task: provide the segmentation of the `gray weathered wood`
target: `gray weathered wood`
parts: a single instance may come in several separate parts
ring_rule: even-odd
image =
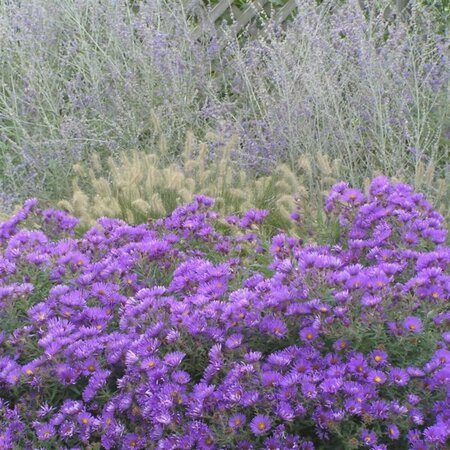
[[[219,37],[223,38],[237,35],[253,23],[254,26],[255,19],[264,11],[268,12],[270,9],[270,4],[269,0],[254,0],[243,10],[239,9],[236,5],[233,4],[233,0],[222,0],[207,14],[205,14],[203,21],[193,30],[192,35],[194,39],[199,39],[205,33],[208,28],[215,27]],[[296,0],[289,0],[286,4],[277,11],[274,17],[278,24],[284,22],[296,8]],[[224,30],[220,29],[221,22],[220,18],[231,17],[234,19],[234,23],[227,31],[225,36]],[[222,48],[227,44],[224,42]]]
[[[291,0],[283,6],[277,13],[275,16],[275,20],[279,23],[281,23],[285,21],[297,7],[295,0]]]
[[[210,14],[210,19],[212,22],[216,22],[226,11],[226,10],[232,6],[232,0],[221,0],[212,10]]]
[[[203,14],[197,27],[193,31],[191,36],[195,39],[200,39],[208,30],[215,28],[217,34],[221,41],[219,45],[222,49],[227,45],[226,40],[235,37],[245,29],[250,33],[260,37],[267,37],[269,30],[261,30],[255,19],[261,16],[263,12],[268,14],[273,11],[269,0],[253,0],[243,11],[235,5],[233,0],[220,0],[215,7],[205,14]],[[387,5],[383,15],[386,19],[394,17],[398,18],[402,20],[407,20],[411,13],[412,0],[391,0]],[[273,12],[272,19],[276,24],[283,24],[294,12],[297,7],[299,0],[289,0],[287,3]],[[369,12],[372,6],[372,0],[358,0],[359,7]],[[229,20],[230,16],[233,20],[233,24],[225,30],[221,27],[223,19]]]
[[[248,23],[262,10],[264,6],[269,0],[254,0],[243,12],[237,21],[233,28],[235,33],[238,33],[243,30]]]

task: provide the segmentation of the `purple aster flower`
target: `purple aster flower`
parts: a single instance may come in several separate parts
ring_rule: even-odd
[[[369,382],[374,384],[379,385],[383,384],[386,380],[386,376],[382,371],[376,370],[370,370],[368,374],[368,380]]]
[[[261,327],[262,331],[266,332],[271,335],[275,337],[281,338],[285,336],[288,330],[286,325],[284,321],[280,319],[271,317],[267,317],[261,322]]]
[[[344,351],[349,349],[351,343],[349,340],[345,339],[339,339],[333,343],[333,349],[335,349],[337,351]]]
[[[305,382],[301,384],[301,389],[302,393],[306,398],[313,399],[317,397],[317,390],[316,385],[310,382]]]
[[[388,417],[389,411],[389,405],[385,402],[381,400],[376,400],[370,405],[369,410],[371,415],[378,419],[385,419]]]
[[[195,195],[194,198],[196,202],[200,205],[202,205],[208,208],[214,205],[215,201],[213,198],[205,196],[206,195]]]
[[[172,352],[165,355],[164,360],[164,362],[168,365],[172,367],[174,367],[178,366],[186,355],[186,353],[178,351],[174,352]]]
[[[50,424],[46,424],[34,423],[33,425],[36,431],[37,435],[40,440],[48,440],[53,438],[55,434],[55,430],[54,426]]]
[[[423,327],[420,319],[416,317],[412,316],[408,316],[403,322],[403,327],[408,331],[416,333],[420,333],[421,332]]]
[[[420,401],[420,397],[417,395],[413,394],[409,394],[407,397],[408,402],[412,405],[417,405]]]
[[[399,438],[400,434],[398,427],[394,424],[389,424],[387,428],[387,432],[388,436],[391,440],[395,440]]]
[[[405,369],[411,377],[422,377],[426,374],[425,373],[422,369],[415,367],[409,367]]]
[[[293,420],[294,420],[295,416],[296,415],[294,410],[290,404],[286,402],[282,401],[277,405],[276,410],[276,414],[282,419],[289,422]]]
[[[252,432],[256,435],[260,435],[265,433],[270,430],[271,426],[271,422],[269,417],[265,415],[256,415],[250,423],[250,427]]]
[[[232,349],[238,348],[242,343],[243,339],[244,338],[242,334],[238,333],[237,334],[233,334],[226,340],[225,345],[227,348]]]
[[[414,429],[409,431],[408,430],[407,436],[408,442],[411,444],[420,440],[421,440],[422,435],[421,431],[417,430],[418,429]]]
[[[410,377],[407,371],[403,369],[397,368],[392,368],[389,374],[389,377],[391,381],[395,384],[399,386],[405,386],[407,385],[410,378]]]
[[[269,212],[268,210],[263,210],[249,209],[240,221],[239,225],[243,228],[249,228],[254,224],[261,224],[267,216],[268,216]]]
[[[75,431],[75,425],[72,421],[68,420],[66,420],[60,425],[59,432],[63,438],[68,438],[72,437]]]
[[[261,373],[261,378],[263,386],[278,386],[281,382],[282,378],[281,374],[275,371],[265,371]]]
[[[377,437],[375,433],[365,429],[366,430],[363,430],[361,434],[361,438],[364,444],[365,445],[371,447],[377,444]]]
[[[134,434],[130,434],[126,435],[123,439],[123,442],[124,448],[132,449],[136,449],[136,450],[144,448],[144,444],[142,440],[138,435],[133,433]]]
[[[362,406],[361,402],[355,399],[346,399],[344,402],[344,407],[347,412],[351,415],[361,415],[362,411]]]
[[[78,413],[77,419],[79,424],[84,427],[87,427],[92,425],[94,419],[92,415],[87,412],[83,412],[79,414]]]
[[[348,366],[348,370],[352,373],[363,376],[366,372],[368,369],[368,365],[363,355],[361,354],[354,354],[356,355],[349,359]]]
[[[425,429],[423,433],[425,441],[431,443],[436,444],[440,444],[444,445],[449,442],[447,440],[450,436],[450,428],[448,423],[441,422],[429,427]]]
[[[230,428],[235,429],[239,428],[245,424],[246,422],[246,416],[241,413],[237,413],[232,415],[229,419],[228,424]]]
[[[361,304],[366,307],[374,307],[379,304],[383,301],[383,297],[374,295],[367,293],[365,293],[361,298]]]
[[[176,371],[174,371],[171,376],[173,382],[179,384],[183,385],[189,383],[190,379],[190,375],[187,372],[180,370]]]
[[[253,450],[254,448],[253,444],[250,441],[246,440],[242,440],[237,443],[237,449],[240,450]]]
[[[260,352],[250,351],[244,355],[244,360],[248,362],[255,362],[259,361],[262,357],[262,353]]]
[[[332,378],[326,378],[319,386],[322,391],[326,393],[335,393],[339,391],[343,384],[343,379],[341,378],[334,377]]]
[[[386,364],[388,356],[387,353],[379,349],[374,349],[370,354],[370,359],[374,364],[378,366],[382,366]]]
[[[317,330],[315,328],[311,327],[304,327],[300,332],[300,337],[302,341],[307,342],[312,342],[317,338],[318,334]]]
[[[420,410],[416,409],[411,409],[409,413],[411,419],[414,424],[418,425],[422,425],[424,421],[423,413]]]

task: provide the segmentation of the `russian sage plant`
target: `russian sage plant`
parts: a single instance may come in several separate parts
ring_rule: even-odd
[[[356,184],[377,171],[388,175],[395,175],[414,184],[420,163],[434,165],[437,178],[448,177],[449,120],[448,97],[449,57],[448,36],[439,33],[430,8],[422,8],[419,1],[413,1],[408,21],[386,18],[384,12],[390,0],[379,0],[361,9],[363,2],[299,1],[296,16],[283,30],[270,21],[265,24],[265,36],[234,37],[226,25],[221,38],[210,28],[199,41],[191,36],[201,10],[199,1],[185,2],[162,0],[123,2],[88,0],[49,2],[45,0],[25,0],[18,2],[0,2],[0,176],[6,205],[33,193],[47,201],[71,193],[72,166],[95,151],[104,159],[136,149],[151,152],[159,145],[159,135],[152,127],[151,111],[156,111],[166,137],[166,151],[159,157],[169,164],[180,156],[186,131],[191,130],[201,138],[209,132],[240,137],[235,152],[243,169],[253,168],[261,172],[267,171],[280,161],[288,163],[293,171],[298,157],[307,156],[314,162],[318,151],[332,159],[341,159],[345,168],[344,178]]]

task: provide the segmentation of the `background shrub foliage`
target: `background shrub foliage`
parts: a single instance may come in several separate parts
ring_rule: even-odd
[[[0,92],[0,191],[4,210],[30,195],[37,195],[48,204],[73,194],[74,165],[96,153],[101,160],[126,158],[130,149],[158,155],[158,164],[165,168],[176,162],[179,166],[186,133],[191,130],[202,141],[209,132],[224,137],[225,142],[235,136],[232,157],[246,173],[267,174],[279,163],[285,163],[297,175],[297,161],[302,157],[309,159],[314,173],[318,172],[318,154],[341,162],[342,178],[359,184],[379,172],[414,184],[424,167],[433,167],[435,179],[448,177],[449,144],[448,37],[437,26],[436,11],[446,11],[447,6],[423,7],[421,2],[415,1],[408,21],[383,18],[383,12],[390,1],[371,2],[371,8],[362,11],[358,2],[299,2],[297,15],[283,32],[269,22],[267,39],[228,39],[225,26],[226,45],[223,49],[212,29],[199,41],[192,38],[193,23],[190,19],[198,9],[198,3],[161,0],[129,3],[92,0],[49,2],[42,0],[26,0],[21,2],[0,2],[1,87]],[[166,140],[162,151],[149,116],[152,109],[158,117]],[[432,199],[439,189],[430,188]]]

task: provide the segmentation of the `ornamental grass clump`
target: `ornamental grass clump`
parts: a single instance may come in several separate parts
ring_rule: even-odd
[[[252,209],[241,215],[222,216],[214,210],[214,199],[199,195],[164,218],[133,226],[119,219],[102,218],[82,236],[73,235],[77,221],[64,212],[40,210],[36,201],[28,200],[21,211],[0,226],[0,331],[0,415],[0,443],[2,448],[209,449],[352,449],[448,449],[450,422],[450,346],[448,302],[450,298],[450,250],[442,217],[418,192],[380,176],[372,181],[367,195],[343,182],[333,186],[324,207],[331,226],[340,226],[338,240],[320,246],[280,232],[268,243],[260,231],[269,211]]]
[[[236,160],[237,137],[231,138],[209,133],[203,142],[198,142],[190,131],[186,137],[181,162],[164,166],[161,162],[165,149],[166,137],[161,133],[157,151],[151,154],[136,150],[128,152],[117,159],[110,158],[104,163],[96,152],[91,157],[89,163],[76,165],[73,170],[77,175],[73,180],[72,195],[58,202],[58,206],[81,219],[80,229],[85,229],[94,224],[99,217],[105,216],[119,218],[131,224],[143,223],[150,218],[161,218],[173,211],[177,204],[190,202],[197,193],[215,198],[215,209],[223,215],[241,213],[251,208],[266,209],[272,213],[264,223],[265,229],[274,234],[279,227],[296,234],[299,225],[291,220],[292,211],[302,218],[303,231],[319,228],[324,219],[321,213],[323,200],[331,186],[337,182],[345,171],[341,160],[337,158],[333,160],[319,151],[314,155],[303,155],[296,161],[294,170],[284,163],[278,164],[270,175],[262,175],[244,170]],[[417,169],[414,184],[427,192],[446,219],[450,220],[450,185],[445,178],[438,178],[435,173],[435,166],[432,162],[425,164],[420,162]],[[160,128],[159,120],[153,115],[155,130]],[[365,179],[366,189],[371,179]]]
[[[173,211],[178,204],[192,201],[196,193],[214,197],[216,209],[224,215],[242,213],[251,208],[270,210],[271,215],[265,222],[266,229],[293,228],[294,224],[290,218],[292,211],[301,207],[303,216],[308,209],[309,217],[319,210],[323,192],[338,180],[332,173],[340,171],[339,160],[330,162],[326,156],[319,154],[319,169],[313,174],[310,160],[303,158],[298,161],[300,171],[298,175],[285,164],[279,164],[271,175],[262,176],[242,169],[233,157],[237,143],[232,137],[225,142],[223,137],[210,133],[204,142],[197,142],[192,134],[188,132],[180,164],[162,165],[159,157],[163,152],[164,144],[160,143],[157,153],[151,154],[136,150],[128,153],[117,160],[109,158],[105,165],[96,153],[92,155],[89,164],[77,165],[74,169],[78,176],[73,180],[73,195],[67,199],[59,201],[58,206],[81,218],[81,228],[93,225],[98,218],[104,216],[119,218],[133,224],[142,223],[151,218],[161,218]]]

